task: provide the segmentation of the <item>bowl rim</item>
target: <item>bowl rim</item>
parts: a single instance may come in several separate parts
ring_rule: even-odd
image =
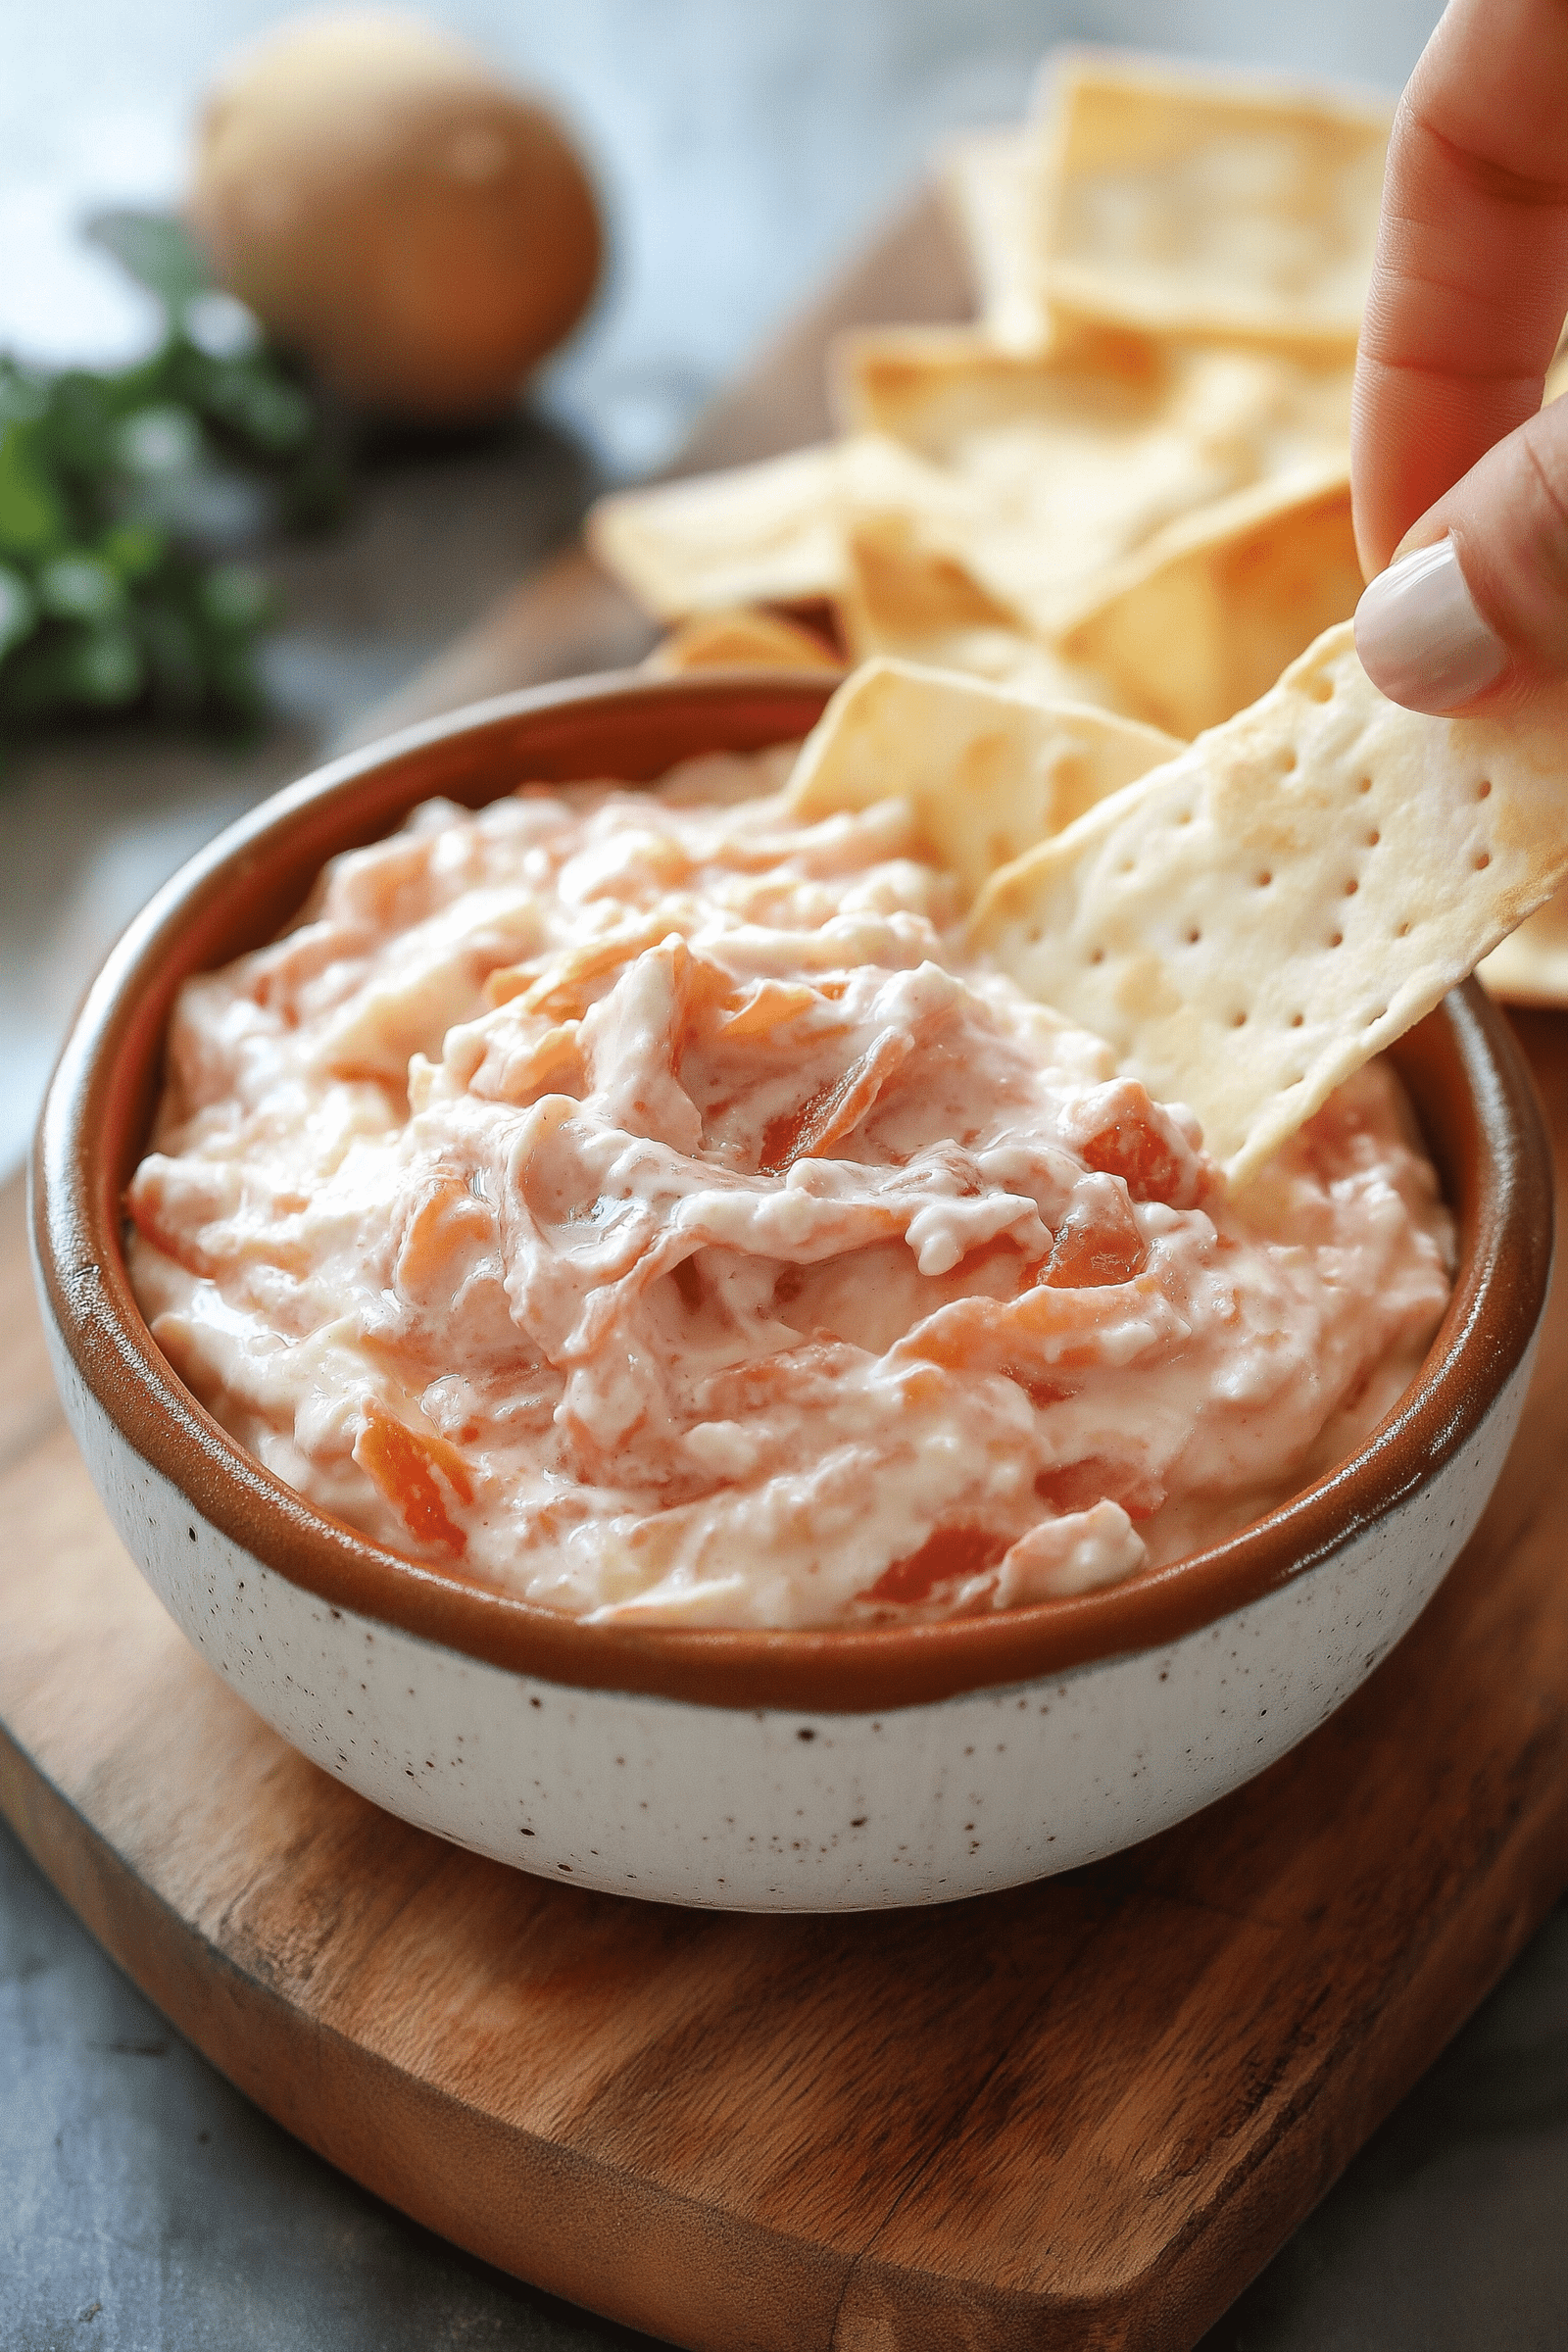
[[[775,1631],[587,1623],[395,1553],[307,1501],[245,1452],[181,1385],[156,1346],[130,1290],[122,1244],[122,1194],[150,1125],[170,1006],[180,980],[271,937],[297,907],[325,857],[385,835],[416,803],[439,793],[476,808],[522,780],[559,781],[611,774],[647,781],[695,750],[756,750],[806,732],[838,682],[830,674],[751,670],[665,677],[615,671],[521,691],[447,714],[337,760],[270,797],[185,864],[128,926],[84,998],[48,1088],[30,1163],[30,1223],[41,1298],[77,1375],[135,1454],[166,1477],[221,1535],[322,1602],[504,1669],[564,1687],[631,1692],[727,1709],[868,1714],[1053,1677],[1136,1651],[1163,1649],[1322,1565],[1395,1510],[1470,1441],[1530,1348],[1544,1303],[1552,1250],[1552,1164],[1531,1079],[1504,1020],[1473,979],[1451,994],[1392,1049],[1458,1220],[1460,1264],[1448,1307],[1416,1381],[1354,1455],[1235,1536],[1125,1584],[980,1617],[899,1625]]]

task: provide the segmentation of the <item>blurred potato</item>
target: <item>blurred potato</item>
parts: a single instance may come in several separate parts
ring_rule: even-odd
[[[208,101],[200,123],[188,214],[223,283],[253,309],[276,340],[305,354],[325,379],[358,404],[414,417],[457,420],[500,411],[527,371],[570,330],[587,307],[599,274],[603,243],[594,193],[581,160],[546,110],[504,84],[466,47],[411,17],[360,12],[298,21],[240,58]]]

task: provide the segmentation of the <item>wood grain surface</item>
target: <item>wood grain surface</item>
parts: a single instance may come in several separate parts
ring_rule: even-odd
[[[713,2351],[1192,2344],[1274,2250],[1490,1987],[1568,1880],[1568,1297],[1557,1283],[1533,1393],[1507,1472],[1473,1543],[1413,1633],[1331,1723],[1256,1783],[1163,1838],[1092,1871],[945,1910],[816,1921],[684,1913],[564,1889],[463,1853],[381,1814],[299,1758],[259,1722],[186,1644],[119,1548],[54,1404],[27,1286],[20,1186],[0,1198],[0,1309],[8,1374],[0,1422],[0,1804],[70,1903],[168,2016],[267,2111],[383,2196],[485,2257],[616,2319]],[[1530,1014],[1519,1023],[1568,1166],[1568,1019]]]

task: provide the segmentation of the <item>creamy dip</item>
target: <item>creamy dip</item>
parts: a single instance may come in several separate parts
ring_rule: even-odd
[[[1449,1294],[1451,1225],[1393,1077],[1374,1063],[1344,1088],[1237,1200],[1228,1197],[1190,1114],[1119,1075],[1108,1050],[963,953],[951,879],[922,860],[904,803],[803,825],[778,795],[789,755],[691,761],[651,793],[607,786],[526,789],[474,814],[433,802],[396,837],[334,861],[295,928],[180,994],[153,1148],[128,1189],[130,1274],[161,1348],[203,1403],[262,1462],[318,1505],[392,1547],[573,1615],[781,1628],[1000,1608],[1116,1582],[1234,1531],[1356,1446],[1419,1367]]]

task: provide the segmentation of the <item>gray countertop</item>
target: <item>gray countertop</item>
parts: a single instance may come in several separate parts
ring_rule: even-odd
[[[241,755],[183,738],[98,732],[4,752],[0,811],[0,1172],[20,1156],[61,1027],[99,956],[140,900],[217,826],[306,765],[568,533],[594,486],[668,456],[700,403],[914,172],[940,131],[1017,111],[1040,49],[1066,31],[1398,83],[1437,13],[1430,0],[1248,11],[1229,0],[1107,0],[1074,10],[1016,1],[599,0],[564,13],[533,0],[455,0],[435,13],[557,94],[593,151],[614,211],[617,264],[597,320],[511,427],[485,440],[384,456],[344,533],[270,556],[290,614],[269,657],[277,722]],[[383,2207],[269,2123],[181,2041],[104,1957],[6,1832],[0,1831],[0,2344],[18,2352],[250,2346],[287,2352],[631,2344],[638,2339],[491,2272]],[[1444,2352],[1485,2344],[1503,2352],[1568,2344],[1568,1909],[1559,1908],[1487,2006],[1206,2343],[1209,2352]],[[54,359],[123,354],[148,327],[136,305],[73,241],[71,222],[89,203],[173,195],[190,106],[219,57],[283,11],[267,0],[145,0],[133,11],[62,0],[10,22],[0,103],[0,344]]]

